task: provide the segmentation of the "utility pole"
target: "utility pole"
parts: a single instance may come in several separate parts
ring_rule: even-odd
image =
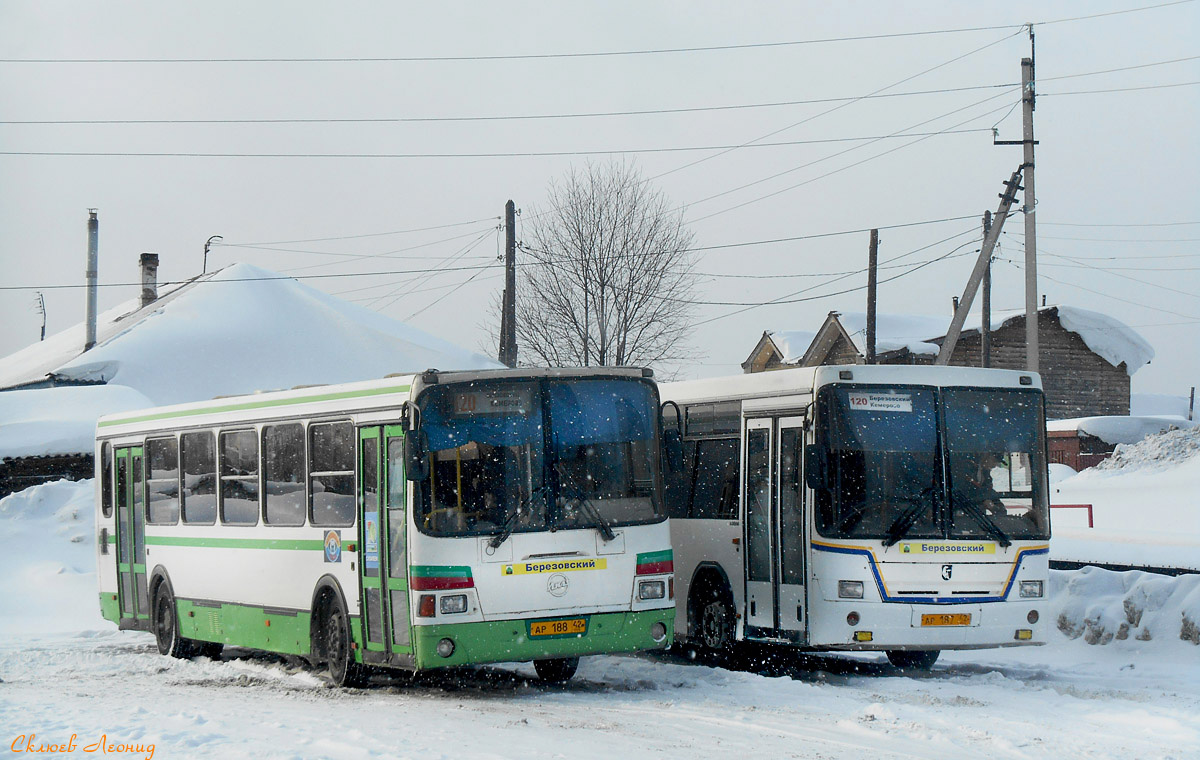
[[[1024,175],[1025,191],[1022,209],[1025,219],[1024,227],[1025,245],[1026,366],[1029,371],[1038,372],[1039,360],[1036,254],[1036,198],[1034,181],[1035,147],[1037,142],[1034,136],[1033,113],[1035,106],[1035,56],[1033,27],[1030,23],[1029,30],[1031,57],[1021,59],[1023,134],[1020,141],[994,139],[993,145],[1023,145],[1023,162],[1021,168]]]
[[[1026,366],[1029,371],[1038,372],[1039,360],[1036,252],[1036,227],[1035,223],[1036,201],[1034,178],[1034,138],[1033,115],[1035,104],[1034,84],[1035,80],[1033,52],[1033,31],[1030,25],[1031,58],[1022,59],[1023,140],[1024,148],[1023,172],[1025,188],[1024,197],[1024,208],[1026,313]]]
[[[871,365],[876,364],[876,329],[877,279],[878,229],[871,229],[870,234],[867,301],[866,350],[866,364]]]
[[[505,287],[503,298],[498,360],[507,367],[517,367],[517,348],[515,332],[515,250],[516,246],[515,233],[515,203],[510,199],[505,206],[506,245],[505,256]]]
[[[84,351],[90,350],[96,342],[98,255],[98,213],[96,209],[89,209],[87,266],[85,274],[86,282],[86,307],[85,311],[86,331]]]
[[[1015,200],[1015,194],[1020,189],[1021,169],[1017,169],[1005,184],[1005,192],[1000,195],[1001,201],[995,215],[995,224],[985,238],[978,258],[934,364],[943,366],[948,364],[973,301],[1005,221]]]
[[[981,366],[988,369],[991,365],[990,357],[991,345],[990,325],[991,319],[991,256],[984,271],[982,283],[982,308],[981,331]],[[991,210],[987,210],[983,218],[983,236],[986,240],[992,224]]]

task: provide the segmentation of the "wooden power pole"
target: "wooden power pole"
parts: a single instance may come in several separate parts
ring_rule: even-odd
[[[866,364],[871,365],[876,363],[877,273],[878,229],[871,229],[870,235],[868,277],[866,338]]]
[[[515,329],[515,206],[513,201],[509,200],[505,207],[506,246],[505,253],[505,286],[502,305],[502,318],[500,334],[498,360],[507,367],[517,367],[517,349]]]
[[[967,314],[971,307],[975,294],[978,289],[1005,221],[1015,200],[1015,194],[1020,189],[1021,169],[1017,169],[1005,184],[1005,192],[1000,196],[1001,202],[995,215],[995,222],[981,247],[980,254],[959,303],[938,355],[934,363],[938,365],[947,365],[957,342]]]
[[[981,366],[988,369],[991,365],[990,355],[991,347],[991,336],[990,332],[991,314],[991,258],[990,255],[984,273],[982,283],[982,300],[981,339]],[[986,240],[992,224],[991,210],[985,212],[983,220],[983,236]]]

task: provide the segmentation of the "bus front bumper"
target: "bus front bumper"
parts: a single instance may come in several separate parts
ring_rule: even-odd
[[[531,624],[543,619],[520,619],[452,624],[418,625],[412,629],[414,649],[417,669],[505,662],[517,662],[610,653],[623,653],[668,648],[672,645],[674,607],[642,611],[580,615],[574,617],[587,619],[586,633],[533,636]],[[438,654],[438,645],[444,638],[453,642],[453,651],[448,657]],[[657,640],[653,637],[657,625],[663,637]],[[565,619],[559,616],[548,620]]]

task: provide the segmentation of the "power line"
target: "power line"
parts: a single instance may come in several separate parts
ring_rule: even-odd
[[[385,159],[461,159],[550,157],[691,152],[719,150],[726,151],[747,147],[765,148],[828,143],[875,141],[894,138],[922,135],[928,137],[991,131],[987,129],[969,129],[898,135],[843,137],[747,144],[580,150],[458,153],[252,153],[147,151],[0,151],[0,155],[21,156],[121,157],[244,158],[320,158]]]
[[[535,120],[545,120],[677,114],[771,108],[875,99],[944,94],[987,89],[997,89],[1019,86],[1019,82],[889,93],[742,104],[596,112],[438,117],[321,118],[233,119],[90,119],[68,120],[0,120],[0,125],[89,125],[220,124],[297,124],[422,123]]]
[[[217,246],[236,247],[250,247],[343,240],[368,238],[403,234],[444,229],[488,222],[498,221],[500,217],[485,217],[485,218],[449,224],[376,233],[370,233],[316,238],[276,241],[266,241],[247,243],[232,243],[226,242],[218,243]]]
[[[1044,225],[1078,227],[1162,227],[1177,226],[1200,225],[1200,221],[1168,222],[1144,223],[1082,223],[1048,222],[1039,220],[1039,224]]]
[[[1145,90],[1152,90],[1192,86],[1200,84],[1200,80],[1187,82],[1117,88],[1111,88],[1050,93],[1039,92],[1037,97],[1051,97],[1108,93],[1115,93]]]
[[[1185,62],[1200,59],[1200,55],[1127,66],[1103,70],[1038,78],[1038,82],[1054,81],[1066,79],[1085,77],[1140,69]]]
[[[1058,284],[1079,289],[1097,295],[1144,308],[1185,318],[1191,320],[1200,320],[1200,316],[1191,315],[1160,308],[1095,290],[1075,283],[1063,281],[1044,274],[1039,273],[1039,277]],[[1010,263],[1014,268],[1021,269],[1019,265],[1010,260],[1004,259],[1005,263]]]
[[[1008,24],[954,28],[770,42],[704,46],[562,53],[538,53],[483,55],[384,57],[350,57],[230,58],[83,58],[0,59],[0,63],[68,64],[121,63],[380,63],[495,61],[563,59],[653,55],[775,48],[822,44],[954,34],[997,30],[1024,29],[1028,24],[1014,25]],[[1189,3],[1194,0],[1176,0],[1170,2],[1115,11],[1034,22],[1034,25],[1058,24],[1140,12]]]

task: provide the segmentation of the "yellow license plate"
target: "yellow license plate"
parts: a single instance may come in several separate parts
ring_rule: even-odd
[[[533,622],[530,628],[531,637],[586,634],[587,618],[577,618],[575,619]]]
[[[971,622],[971,614],[967,613],[957,613],[955,614],[923,614],[921,617],[921,626],[968,626]]]

